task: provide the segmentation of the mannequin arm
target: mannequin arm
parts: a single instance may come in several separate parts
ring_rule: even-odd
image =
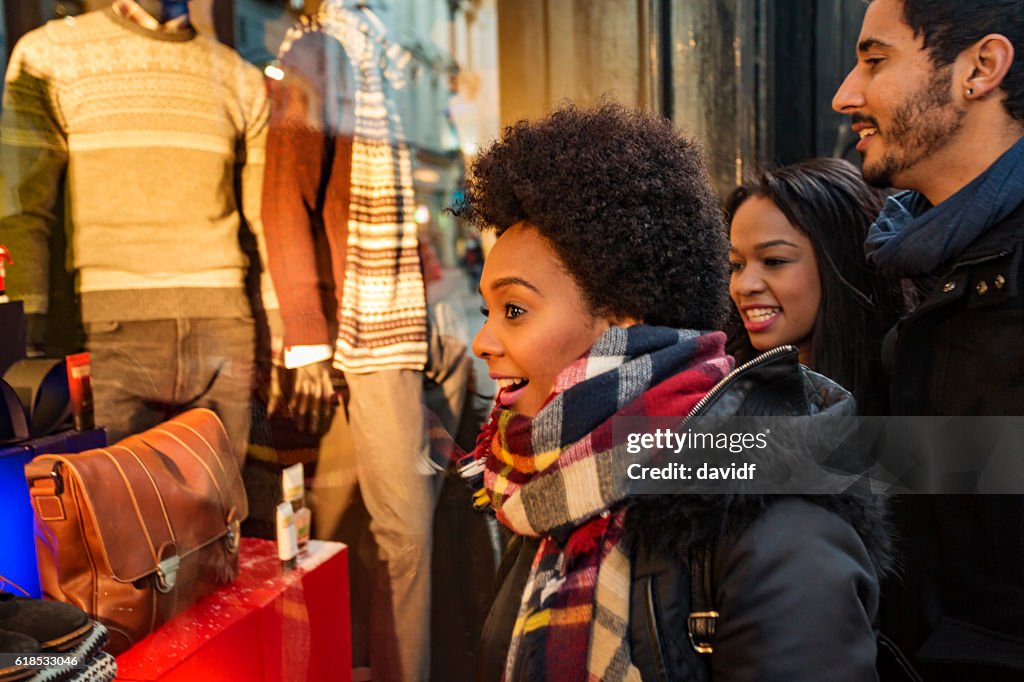
[[[6,285],[7,296],[24,301],[26,314],[45,316],[48,307],[50,253],[49,238],[53,230],[59,227],[59,194],[67,164],[67,143],[59,111],[50,95],[51,83],[45,71],[47,64],[33,43],[22,40],[14,48],[6,78],[0,122],[0,175],[3,179],[3,191],[0,195],[0,229],[5,245],[19,260],[19,267],[9,269]],[[45,341],[45,332],[39,337]]]

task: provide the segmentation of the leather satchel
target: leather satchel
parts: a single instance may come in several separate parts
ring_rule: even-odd
[[[238,572],[239,525],[247,517],[247,502],[240,472],[223,425],[211,410],[194,409],[115,445],[74,454],[37,456],[25,468],[37,523],[36,537],[40,579],[45,596],[75,605],[103,623],[110,631],[109,651],[119,654],[206,594],[233,580]]]

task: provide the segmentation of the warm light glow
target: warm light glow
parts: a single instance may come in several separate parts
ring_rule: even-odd
[[[414,216],[415,222],[422,225],[428,223],[430,218],[430,209],[425,205],[421,204],[415,209]]]
[[[439,183],[441,179],[440,173],[434,169],[426,168],[417,168],[412,174],[414,179],[419,182],[433,185]]]
[[[273,64],[270,64],[265,67],[264,72],[266,76],[274,80],[281,81],[284,77],[284,71],[279,67]]]

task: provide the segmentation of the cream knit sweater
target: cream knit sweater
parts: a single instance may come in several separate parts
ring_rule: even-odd
[[[246,222],[263,253],[260,206],[268,107],[261,73],[228,48],[192,32],[170,33],[147,30],[108,9],[50,23],[24,36],[15,46],[7,73],[0,126],[0,153],[4,190],[0,212],[0,238],[25,266],[11,272],[9,294],[24,300],[29,313],[47,312],[49,234],[63,224],[68,231],[67,265],[77,272],[84,321],[250,316],[251,310],[243,288],[249,260],[240,244],[240,226]],[[276,307],[268,276],[264,276],[264,303]],[[66,206],[61,216],[60,191],[63,186]]]

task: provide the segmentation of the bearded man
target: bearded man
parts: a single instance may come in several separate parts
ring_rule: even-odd
[[[889,198],[866,242],[867,259],[902,282],[906,310],[886,343],[893,414],[943,416],[1024,415],[1024,273],[1024,2],[1014,0],[872,0],[867,10],[858,44],[858,62],[836,93],[832,108],[851,117],[866,178],[872,184],[906,190]],[[918,495],[900,499],[896,518],[904,543],[904,576],[884,592],[884,629],[891,633],[927,680],[1020,680],[1024,674],[1024,495]]]

